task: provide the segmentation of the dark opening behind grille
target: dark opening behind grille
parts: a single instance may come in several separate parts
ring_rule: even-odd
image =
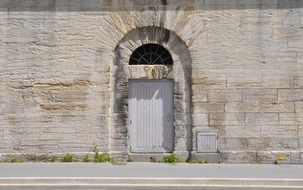
[[[169,52],[162,46],[157,44],[149,43],[150,44],[145,44],[137,48],[132,54],[130,58],[129,63],[131,65],[172,65],[173,61],[171,56]]]

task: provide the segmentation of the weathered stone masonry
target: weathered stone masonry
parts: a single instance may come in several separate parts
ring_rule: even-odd
[[[224,162],[272,163],[279,158],[285,157],[284,163],[302,163],[303,155],[303,0],[200,0],[169,1],[103,0],[36,0],[1,0],[0,5],[0,153],[3,159],[12,154],[33,155],[47,155],[71,152],[81,155],[93,151],[95,145],[101,150],[125,160],[130,153],[128,147],[128,113],[127,92],[129,79],[174,79],[174,124],[175,130],[174,149],[177,154],[184,159],[191,155],[199,159],[209,159],[209,155],[196,155],[196,135],[198,131],[218,131],[219,140],[217,156]],[[128,66],[129,55],[139,46],[150,42],[160,44],[170,52],[174,60],[172,67],[160,66]],[[168,33],[170,38],[164,38]]]

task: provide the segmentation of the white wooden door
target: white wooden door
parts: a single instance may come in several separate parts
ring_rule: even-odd
[[[158,152],[172,152],[173,148],[173,136],[174,132],[173,127],[173,82],[170,80],[129,80],[129,115],[130,137],[130,148],[131,152],[153,153]]]

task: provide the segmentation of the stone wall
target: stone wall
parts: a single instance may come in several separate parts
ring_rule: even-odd
[[[198,130],[214,130],[219,132],[219,150],[223,162],[245,162],[272,163],[279,157],[285,157],[287,163],[302,163],[303,157],[303,114],[303,0],[203,0],[199,1],[189,0],[180,1],[172,0],[139,1],[135,0],[78,0],[43,0],[39,1],[29,0],[1,0],[0,5],[0,151],[3,157],[8,154],[49,154],[69,152],[91,152],[96,144],[100,151],[108,152],[114,145],[112,139],[120,135],[127,136],[127,129],[113,126],[118,115],[113,114],[113,86],[115,77],[111,71],[115,62],[116,47],[129,32],[139,27],[153,26],[165,28],[175,33],[187,46],[191,59],[191,108],[186,111],[192,118],[186,131],[186,135],[194,140],[186,148],[196,151],[195,135]],[[127,143],[123,140],[117,143]]]
[[[219,150],[221,150],[223,160],[227,160],[231,162],[273,162],[279,154],[285,155],[286,162],[302,162],[302,116],[300,109],[302,102],[302,90],[299,83],[302,83],[303,67],[302,63],[303,49],[301,43],[303,39],[303,17],[302,1],[301,4],[297,4],[295,9],[264,8],[260,9],[222,9],[210,11],[200,10],[195,11],[201,17],[203,29],[202,37],[189,47],[192,56],[193,78],[193,131],[205,128],[214,128],[218,130],[220,138]]]

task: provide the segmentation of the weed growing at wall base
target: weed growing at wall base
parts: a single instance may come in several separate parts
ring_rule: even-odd
[[[11,160],[10,158],[10,163],[20,163],[24,162],[24,160],[17,156],[12,156]]]
[[[61,160],[63,162],[76,162],[79,161],[75,158],[74,154],[68,153],[66,154],[65,154]]]
[[[83,162],[92,162],[92,160],[89,155],[90,154],[85,154],[83,158]]]
[[[177,163],[179,160],[176,154],[171,154],[169,155],[164,157],[163,160],[165,163]]]
[[[57,156],[53,155],[52,155],[49,160],[49,162],[56,162],[57,160]]]
[[[94,160],[94,162],[100,162],[98,163],[107,162],[113,162],[113,160],[110,156],[109,154],[103,153],[99,154],[99,152],[96,152]]]

